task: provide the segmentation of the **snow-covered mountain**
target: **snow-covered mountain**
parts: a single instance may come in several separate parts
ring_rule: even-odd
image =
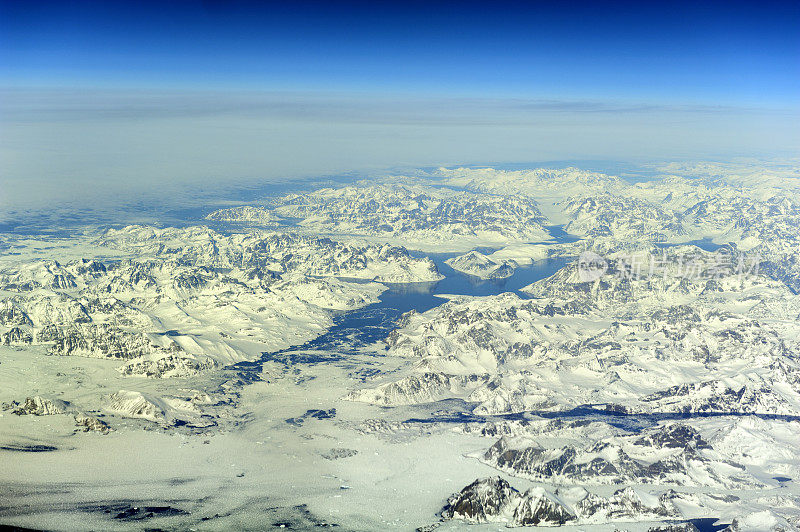
[[[798,314],[797,299],[786,286],[761,275],[740,276],[728,259],[719,267],[720,255],[685,246],[643,253],[633,258],[646,265],[656,260],[667,266],[655,271],[632,272],[630,256],[613,256],[604,275],[591,281],[582,281],[578,262],[526,288],[531,300],[512,294],[478,298],[458,297],[424,314],[411,315],[387,339],[390,354],[416,360],[410,375],[394,382],[352,392],[351,399],[381,404],[406,403],[415,397],[461,398],[475,405],[474,412],[481,415],[570,408],[590,404],[627,412],[748,412],[789,415],[800,415],[800,396],[796,387],[800,373],[797,357],[800,329],[794,320]],[[693,267],[679,268],[680,261]]]
[[[534,241],[549,240],[550,235],[542,225],[547,223],[534,200],[524,197],[478,194],[422,185],[366,184],[365,185],[325,189],[306,194],[288,195],[262,207],[241,207],[216,211],[208,215],[207,219],[246,222],[250,223],[261,220],[271,222],[276,218],[297,220],[300,227],[317,234],[342,234],[401,241],[409,247],[424,249],[449,248],[507,243],[511,241]]]
[[[483,279],[500,279],[511,277],[514,273],[516,265],[513,261],[504,261],[498,262],[477,251],[473,250],[465,254],[447,260],[446,264],[453,268],[454,270]]]
[[[0,303],[0,337],[5,345],[45,347],[49,354],[124,359],[123,374],[155,377],[190,376],[219,365],[254,359],[263,351],[280,349],[311,340],[331,324],[335,313],[373,304],[385,287],[375,282],[348,282],[352,278],[397,282],[432,281],[440,277],[430,260],[410,257],[402,247],[345,245],[326,239],[276,233],[253,233],[224,236],[206,228],[169,229],[135,226],[106,231],[96,242],[102,247],[128,255],[111,261],[81,259],[62,264],[52,259],[13,264],[0,271],[0,287],[7,296]]]

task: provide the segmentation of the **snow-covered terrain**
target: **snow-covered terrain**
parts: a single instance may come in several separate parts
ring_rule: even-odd
[[[330,240],[276,233],[253,233],[225,236],[203,227],[174,230],[145,227],[128,227],[105,232],[96,242],[101,246],[124,254],[112,260],[78,259],[63,263],[53,260],[37,260],[7,265],[0,272],[0,288],[6,296],[0,304],[3,344],[17,346],[41,346],[51,354],[111,358],[126,361],[121,369],[125,374],[163,377],[191,375],[217,365],[252,360],[264,351],[272,351],[309,341],[330,325],[336,312],[355,309],[374,303],[385,288],[376,282],[348,282],[345,278],[399,282],[423,282],[440,278],[430,260],[411,258],[403,248],[341,244]]]
[[[268,205],[245,210],[241,207],[219,210],[208,215],[207,219],[244,222],[248,223],[281,219],[299,220],[299,225],[312,233],[358,235],[380,241],[399,242],[411,248],[433,251],[443,249],[470,249],[475,246],[500,245],[516,241],[523,242],[549,240],[550,235],[542,225],[547,221],[532,198],[470,193],[416,184],[364,184],[336,189],[323,189],[307,194],[293,194],[280,198]]]
[[[67,236],[0,234],[0,524],[51,530],[339,528],[345,530],[496,530],[500,527],[559,526],[566,530],[794,530],[800,528],[800,199],[796,166],[653,164],[654,178],[638,182],[574,168],[507,171],[482,168],[441,169],[413,178],[363,182],[214,210],[180,228],[139,225],[84,229]],[[535,268],[547,258],[562,261],[551,270]]]
[[[463,255],[449,259],[445,263],[457,271],[483,279],[500,279],[509,277],[513,275],[516,263],[512,261],[506,261],[498,262],[477,251],[473,250]]]

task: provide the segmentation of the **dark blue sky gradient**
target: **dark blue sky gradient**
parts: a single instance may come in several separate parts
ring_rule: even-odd
[[[651,3],[559,2],[508,3],[352,2],[287,2],[283,3],[215,2],[3,2],[0,9],[0,83],[4,86],[295,90],[494,97],[610,99],[646,102],[726,104],[784,108],[800,106],[800,2]]]

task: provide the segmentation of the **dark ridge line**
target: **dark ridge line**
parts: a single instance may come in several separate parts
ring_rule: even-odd
[[[483,416],[464,412],[453,415],[425,418],[408,418],[405,423],[457,423],[517,420],[521,421],[530,420],[533,416],[545,419],[580,418],[596,417],[601,418],[614,418],[625,420],[637,421],[643,424],[653,424],[660,421],[733,416],[731,417],[754,417],[764,420],[793,421],[800,421],[800,416],[779,414],[740,412],[672,412],[644,413],[628,413],[616,411],[601,410],[596,407],[605,405],[583,405],[572,409],[563,411],[529,411]]]

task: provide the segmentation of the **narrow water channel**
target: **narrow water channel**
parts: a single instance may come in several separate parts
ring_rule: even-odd
[[[379,298],[379,302],[360,309],[344,313],[336,318],[334,324],[326,333],[303,345],[272,353],[265,353],[260,362],[252,363],[259,366],[261,361],[272,360],[286,352],[311,351],[331,351],[340,355],[356,352],[386,337],[396,327],[395,323],[404,313],[414,310],[421,313],[443,304],[446,300],[445,295],[489,296],[507,292],[515,292],[522,296],[520,289],[536,281],[552,275],[570,261],[566,258],[548,259],[518,268],[512,277],[495,280],[483,280],[454,271],[444,262],[454,254],[429,255],[445,278],[437,282],[425,283],[387,284],[388,288]],[[302,360],[313,362],[325,360],[324,354],[302,355]],[[251,364],[240,364],[240,368]]]

